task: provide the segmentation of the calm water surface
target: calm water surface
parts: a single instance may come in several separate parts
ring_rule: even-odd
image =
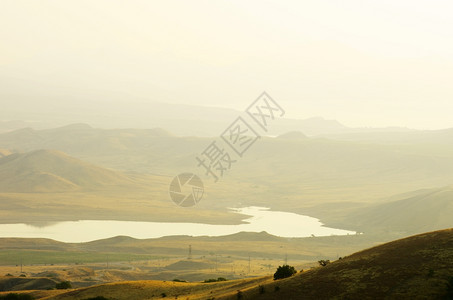
[[[237,212],[251,217],[244,219],[247,224],[233,225],[215,225],[196,223],[137,222],[131,221],[111,221],[89,220],[63,222],[44,227],[40,227],[24,224],[0,224],[0,237],[19,237],[48,238],[64,242],[83,242],[123,235],[141,239],[175,235],[204,236],[219,236],[237,233],[242,231],[251,232],[260,232],[265,231],[273,235],[284,237],[308,237],[312,235],[322,236],[356,234],[355,232],[326,227],[316,218],[287,212],[274,211],[261,207],[246,207],[231,209]]]

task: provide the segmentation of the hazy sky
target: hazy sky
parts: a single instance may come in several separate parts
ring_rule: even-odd
[[[54,89],[92,93],[104,101],[109,101],[108,94],[115,93],[138,96],[151,101],[183,103],[230,107],[242,110],[265,89],[287,110],[287,116],[302,118],[317,116],[338,120],[349,126],[406,126],[414,128],[438,128],[453,127],[453,90],[452,86],[453,32],[453,1],[366,1],[362,0],[314,1],[212,1],[150,1],[76,0],[35,1],[1,0],[0,8],[0,81],[19,83],[7,86],[9,94],[38,85],[40,93],[51,94]],[[65,97],[62,101],[76,101]]]

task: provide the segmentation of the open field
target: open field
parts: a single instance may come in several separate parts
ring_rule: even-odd
[[[85,243],[65,243],[44,239],[34,239],[8,238],[0,239],[0,275],[26,276],[26,278],[43,277],[63,281],[68,280],[72,282],[74,287],[84,287],[109,282],[118,282],[126,280],[170,280],[177,279],[192,282],[221,277],[231,280],[257,276],[270,276],[278,266],[287,262],[299,269],[306,269],[316,265],[318,259],[336,259],[346,253],[350,253],[376,243],[361,235],[338,237],[324,237],[289,239],[272,236],[265,233],[240,233],[234,235],[219,237],[196,237],[180,236],[141,240],[125,237],[119,237]],[[188,245],[192,247],[192,257],[188,258]]]

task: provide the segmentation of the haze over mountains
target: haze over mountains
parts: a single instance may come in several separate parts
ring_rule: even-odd
[[[160,102],[148,102],[128,96],[129,101],[125,101],[116,95],[104,100],[85,99],[83,95],[79,95],[80,102],[70,105],[52,98],[43,98],[39,105],[32,103],[25,97],[20,97],[15,100],[9,100],[8,103],[0,113],[0,120],[0,132],[5,132],[27,127],[35,129],[45,129],[63,126],[69,123],[86,123],[98,128],[110,129],[115,128],[152,128],[157,127],[164,128],[176,135],[185,136],[218,136],[236,118],[243,113],[247,107],[254,99],[244,104],[244,110],[238,110],[220,107],[212,107],[182,104],[172,104]],[[304,119],[293,119],[287,118],[281,119],[270,127],[268,132],[263,134],[274,136],[286,133],[290,131],[301,131],[308,136],[323,135],[329,135],[360,132],[406,132],[411,130],[404,128],[350,128],[335,120],[329,120],[318,116]],[[17,98],[5,94],[5,99],[15,99]],[[40,99],[35,93],[29,98]],[[46,107],[52,107],[50,114]],[[88,101],[90,105],[81,105]],[[16,116],[12,120],[11,116]]]
[[[210,1],[21,0],[0,2],[0,222],[0,299],[150,300],[155,299],[227,300],[272,299],[453,299],[453,88],[452,1],[337,1],[248,0]],[[289,278],[273,278],[286,268]]]
[[[27,193],[51,193],[66,193],[68,199],[79,197],[81,191],[89,199],[101,191],[114,190],[115,198],[101,197],[107,208],[103,218],[117,216],[112,199],[152,199],[146,206],[169,210],[174,206],[168,197],[168,185],[172,177],[179,173],[189,171],[200,174],[206,186],[206,195],[197,208],[219,214],[219,222],[225,222],[229,207],[248,206],[261,206],[318,217],[329,225],[333,225],[356,231],[401,234],[440,229],[451,224],[449,216],[453,211],[449,202],[452,195],[445,186],[451,186],[453,179],[453,136],[452,130],[375,133],[364,135],[338,134],[329,138],[308,137],[301,131],[288,132],[275,138],[263,137],[225,175],[221,182],[215,184],[196,163],[195,157],[200,154],[213,139],[205,137],[179,137],[164,129],[97,129],[85,124],[74,124],[53,129],[37,130],[26,128],[0,134],[0,149],[3,156],[0,160],[0,196],[7,200],[13,197],[28,197]],[[184,214],[190,219],[204,215],[191,211]],[[426,195],[420,189],[431,189],[439,192]],[[139,219],[147,218],[144,211],[137,215]],[[436,221],[417,223],[415,219]],[[149,218],[157,217],[149,210]],[[83,211],[91,210],[85,204]],[[229,222],[239,219],[234,217]]]

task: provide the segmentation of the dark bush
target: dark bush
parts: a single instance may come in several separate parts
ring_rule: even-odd
[[[223,281],[227,281],[227,279],[222,277],[219,277],[216,279],[213,278],[204,280],[204,283],[218,282]]]
[[[285,265],[281,266],[279,266],[274,274],[274,280],[281,279],[289,277],[293,275],[297,272],[293,266]]]
[[[56,284],[56,289],[68,289],[72,288],[72,286],[70,282],[68,281],[64,281]]]

